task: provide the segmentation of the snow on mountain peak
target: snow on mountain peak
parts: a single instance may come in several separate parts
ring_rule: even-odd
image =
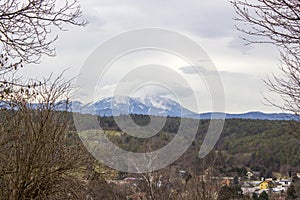
[[[172,110],[174,106],[176,106],[178,110],[178,107],[182,107],[175,101],[170,99],[169,98],[156,96],[157,97],[150,96],[146,96],[144,97],[138,97],[137,99],[142,103],[150,107],[161,108],[159,109],[168,110]]]

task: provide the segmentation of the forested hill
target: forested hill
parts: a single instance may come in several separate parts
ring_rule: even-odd
[[[257,120],[242,120],[237,119],[233,120],[226,120],[218,148],[227,152],[231,155],[233,155],[237,164],[241,164],[254,167],[255,166],[261,166],[278,171],[279,170],[286,165],[296,167],[300,167],[300,128],[299,123],[292,121],[279,121]]]
[[[300,127],[298,122],[294,121],[278,121],[260,120],[238,119],[230,119],[225,122],[221,137],[215,148],[218,153],[220,168],[248,167],[255,169],[263,168],[272,170],[285,172],[291,168],[300,169]],[[123,133],[121,139],[116,135],[110,137],[123,148],[132,151],[142,151],[144,143],[150,143],[153,149],[159,149],[170,141],[176,133],[180,124],[180,118],[167,118],[166,124],[160,134],[149,139],[137,139]],[[209,120],[200,120],[198,132],[195,141],[189,150],[185,155],[185,160],[183,164],[187,166],[194,162],[197,156],[203,139],[207,131]],[[115,123],[113,117],[98,117],[101,127],[106,130],[119,132],[120,130]],[[137,124],[144,125],[149,124],[149,116],[139,115],[132,115],[132,117]],[[88,126],[87,121],[87,130],[93,128]]]

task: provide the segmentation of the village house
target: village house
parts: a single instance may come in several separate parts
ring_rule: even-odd
[[[273,182],[269,180],[264,180],[266,181],[262,181],[259,185],[260,190],[267,190],[274,186]]]
[[[243,194],[252,194],[257,190],[258,190],[255,186],[248,182],[247,182],[243,183],[243,185],[241,187],[242,192],[243,190]]]
[[[292,181],[292,179],[281,179],[277,182],[280,184],[285,187],[289,187],[291,185]]]
[[[256,179],[260,177],[260,172],[258,171],[249,171],[246,173],[246,177],[250,180],[251,179]]]

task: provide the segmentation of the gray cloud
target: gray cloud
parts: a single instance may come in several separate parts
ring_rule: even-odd
[[[98,19],[94,18],[95,21],[106,22],[110,24],[114,24],[125,29],[142,26],[155,26],[186,31],[191,32],[199,36],[208,37],[222,37],[231,36],[235,32],[233,20],[233,11],[229,3],[222,0],[208,1],[197,1],[193,0],[181,1],[168,0],[162,1],[146,1],[112,0],[104,0],[100,1],[93,1],[93,12],[98,14]]]
[[[210,70],[202,66],[184,66],[178,69],[185,74],[196,74],[200,73],[206,75],[208,75],[212,73],[216,73],[212,70]]]
[[[214,76],[220,75],[223,79],[223,77],[240,78],[247,78],[253,77],[253,75],[244,73],[227,71],[222,70],[218,71],[217,70],[213,70],[209,68],[201,66],[184,66],[178,69],[185,74],[197,74],[199,73],[204,76],[211,75],[216,75]]]
[[[20,74],[26,77],[38,78],[48,76],[51,72],[59,73],[64,69],[69,68],[69,75],[66,79],[78,75],[82,64],[91,52],[99,45],[110,38],[125,31],[143,27],[158,27],[175,30],[184,34],[196,41],[204,48],[218,68],[226,91],[228,112],[239,112],[249,110],[271,110],[275,108],[266,108],[261,102],[261,93],[264,87],[262,78],[266,76],[271,72],[276,73],[277,56],[276,51],[270,46],[257,46],[245,47],[244,42],[239,37],[240,33],[234,28],[234,11],[228,1],[220,0],[209,1],[189,0],[185,1],[167,0],[138,1],[126,0],[83,0],[79,3],[82,5],[83,17],[90,22],[85,28],[79,27],[67,26],[68,32],[59,32],[59,38],[54,45],[57,49],[57,56],[54,58],[43,57],[41,65],[37,65],[21,70]],[[212,69],[210,60],[199,60],[197,71],[189,66],[183,66],[180,71],[189,78],[194,74],[199,72],[205,76],[212,76],[216,74]],[[108,77],[103,86],[107,86],[105,92],[110,90],[115,77]],[[185,95],[186,89],[178,86],[179,94]],[[116,77],[122,76],[123,71],[116,71]],[[155,93],[155,90],[148,88],[148,93]],[[157,89],[157,93],[164,95],[164,91]],[[129,67],[124,63],[123,67]],[[279,99],[277,96],[273,99]]]

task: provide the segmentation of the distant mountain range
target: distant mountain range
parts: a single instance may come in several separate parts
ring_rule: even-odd
[[[210,112],[206,113],[196,113],[188,109],[183,107],[175,101],[167,98],[161,97],[153,97],[137,98],[122,96],[115,97],[111,97],[105,98],[95,102],[87,104],[86,105],[78,101],[71,102],[72,111],[81,113],[86,114],[91,114],[101,116],[117,116],[123,114],[132,114],[153,115],[157,116],[184,117],[202,119],[211,119],[212,115],[216,120],[220,116],[224,115],[224,113],[215,113]],[[296,119],[296,116],[292,114],[280,113],[274,113],[252,112],[246,112],[248,113],[234,114],[230,114],[226,113],[226,119],[232,119],[234,118],[245,119],[276,120],[287,120]]]

